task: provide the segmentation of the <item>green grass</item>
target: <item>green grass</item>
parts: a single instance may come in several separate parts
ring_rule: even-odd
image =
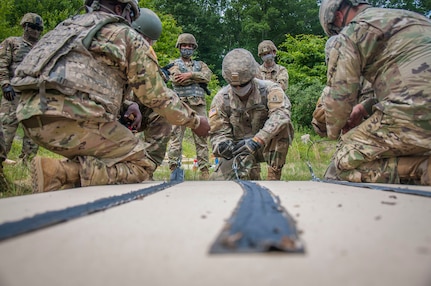
[[[311,179],[311,174],[308,166],[306,162],[309,161],[316,176],[322,178],[327,166],[334,151],[336,142],[334,141],[321,141],[320,137],[306,130],[299,130],[296,131],[294,140],[289,150],[285,166],[282,173],[282,180],[287,181],[302,181]],[[19,155],[21,151],[21,141],[22,131],[19,128],[16,139],[13,143],[11,151],[7,157],[18,162],[14,165],[4,165],[4,170],[6,177],[11,184],[9,190],[0,190],[0,198],[30,194],[31,188],[30,167],[19,161]],[[183,155],[187,158],[194,159],[196,156],[191,130],[187,129],[183,143]],[[170,172],[166,162],[158,168],[154,174],[154,180],[159,181],[165,181],[169,180]],[[185,180],[199,180],[199,173],[189,165],[183,162],[183,167],[185,171]],[[62,157],[43,148],[39,148],[38,156],[60,158]],[[267,167],[265,163],[261,163],[261,177],[264,179],[267,175]],[[302,142],[301,136],[310,133],[310,142],[306,143]],[[214,163],[214,157],[210,155],[211,163]]]

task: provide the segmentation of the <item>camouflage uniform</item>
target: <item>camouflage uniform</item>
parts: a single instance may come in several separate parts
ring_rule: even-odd
[[[286,91],[288,87],[288,81],[289,77],[288,72],[286,68],[280,65],[276,64],[270,67],[267,67],[263,64],[259,67],[261,79],[268,80],[278,83],[284,91]]]
[[[223,87],[215,96],[212,102],[209,115],[211,128],[210,139],[213,150],[217,150],[220,143],[231,140],[235,144],[244,139],[256,136],[263,140],[264,146],[253,156],[247,156],[229,160],[221,158],[217,167],[211,178],[215,180],[231,180],[236,179],[235,170],[236,166],[240,179],[260,180],[260,162],[266,162],[271,168],[281,170],[284,166],[289,146],[292,141],[294,133],[290,118],[290,101],[278,84],[268,81],[254,78],[252,82],[252,90],[247,102],[241,101],[239,97],[234,94],[230,85]]]
[[[204,62],[195,60],[185,61],[181,58],[174,60],[174,65],[169,69],[170,75],[170,79],[173,85],[174,91],[178,94],[182,101],[192,108],[198,115],[206,116],[207,114],[205,96],[205,91],[200,84],[208,84],[211,79],[212,72]],[[185,126],[173,126],[168,151],[168,162],[172,171],[182,159],[182,146],[185,130]],[[207,138],[197,136],[196,134],[193,134],[199,170],[208,172],[209,165],[209,154]],[[189,79],[181,83],[175,80],[175,75],[188,72],[192,72],[192,77]]]
[[[10,81],[14,75],[17,67],[32,48],[33,44],[22,37],[11,37],[4,40],[0,45],[0,86],[4,86],[6,84],[10,84]],[[14,100],[10,101],[7,100],[3,97],[1,101],[0,115],[3,126],[5,146],[5,151],[8,155],[19,124],[16,114],[17,108],[19,102],[20,94],[16,92]],[[38,145],[33,142],[25,133],[22,140],[22,149],[20,157],[26,159],[33,157],[35,156],[38,150]]]
[[[72,17],[59,24],[54,30],[45,35],[26,57],[18,69],[13,82],[15,88],[23,91],[17,115],[22,122],[28,135],[43,147],[69,158],[68,167],[74,169],[78,168],[78,176],[67,173],[66,183],[75,184],[77,179],[80,186],[141,182],[150,178],[157,164],[148,155],[143,142],[117,120],[125,94],[129,94],[128,86],[140,103],[154,110],[172,124],[183,125],[195,129],[200,126],[200,118],[171,91],[166,86],[159,73],[157,59],[153,51],[145,40],[121,17],[97,11]]]
[[[150,158],[159,166],[162,164],[165,156],[170,134],[171,134],[172,126],[166,119],[158,114],[152,109],[145,106],[146,105],[139,104],[139,101],[136,99],[132,101],[138,103],[142,116],[141,128],[138,130],[133,130],[138,138],[144,142],[147,153]],[[127,111],[127,107],[133,102],[131,101],[126,100],[123,106],[123,110],[119,114],[123,114]]]
[[[259,68],[260,74],[259,78],[272,81],[278,83],[285,92],[288,87],[288,83],[289,77],[288,72],[286,68],[280,65],[276,64],[275,60],[277,49],[275,45],[272,41],[268,40],[263,40],[258,46],[258,56],[262,58],[263,64]],[[265,57],[270,57],[266,60]]]
[[[360,11],[346,27],[341,31],[334,48],[330,52],[328,67],[328,93],[324,98],[326,125],[328,138],[337,139],[351,112],[353,107],[358,101],[358,91],[362,76],[372,83],[377,101],[372,107],[373,114],[364,122],[341,137],[331,165],[327,170],[326,177],[357,182],[399,183],[402,179],[400,168],[401,162],[410,158],[424,155],[424,163],[430,171],[431,160],[425,161],[431,150],[431,73],[428,68],[431,63],[431,22],[425,17],[409,11],[361,6]],[[415,175],[415,179],[422,176],[422,184],[431,184],[431,180],[425,171]]]

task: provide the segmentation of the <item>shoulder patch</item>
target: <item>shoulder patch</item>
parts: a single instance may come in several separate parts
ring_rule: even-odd
[[[271,102],[275,103],[279,103],[283,101],[283,94],[282,94],[279,92],[271,92],[268,96],[268,101]]]
[[[209,116],[210,118],[216,115],[217,113],[217,109],[214,107],[210,109],[209,112]]]

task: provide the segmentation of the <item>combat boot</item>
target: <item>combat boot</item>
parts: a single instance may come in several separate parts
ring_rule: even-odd
[[[8,187],[8,182],[5,176],[3,171],[3,167],[1,165],[0,168],[0,191],[4,191],[8,190],[9,186]],[[2,164],[1,161],[0,164]]]
[[[208,180],[209,178],[209,171],[207,167],[205,167],[200,170],[200,174],[199,179],[202,180]]]
[[[268,171],[267,180],[280,180],[281,178],[282,168],[279,168],[268,166]]]
[[[398,160],[397,170],[400,181],[412,181],[415,183],[423,185],[431,185],[431,157],[427,156],[417,156],[415,157],[400,157]]]
[[[32,183],[33,193],[52,191],[80,186],[80,178],[79,174],[80,164],[69,160],[62,160],[51,158],[36,157],[31,161]]]

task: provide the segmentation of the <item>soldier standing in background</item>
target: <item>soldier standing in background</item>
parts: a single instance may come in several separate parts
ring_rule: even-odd
[[[294,133],[290,118],[291,103],[280,86],[272,81],[257,79],[258,65],[250,52],[244,49],[234,49],[227,54],[223,60],[222,67],[222,75],[229,84],[221,89],[215,96],[212,102],[209,114],[211,130],[210,137],[214,155],[221,158],[217,168],[210,178],[216,180],[235,180],[237,173],[240,180],[260,180],[260,163],[265,161],[268,165],[268,180],[280,180],[283,167],[285,163],[289,146],[292,142]]]
[[[145,144],[117,120],[124,97],[132,91],[139,102],[145,105],[164,117],[172,124],[185,125],[201,136],[207,136],[209,129],[207,118],[199,116],[178,98],[174,92],[167,88],[160,74],[156,56],[146,40],[131,27],[131,22],[139,17],[140,11],[136,0],[85,0],[87,13],[74,16],[64,21],[44,36],[25,58],[17,70],[12,82],[13,87],[22,93],[17,115],[27,134],[43,147],[68,158],[64,160],[36,157],[32,161],[33,192],[51,191],[69,187],[115,184],[138,183],[150,179],[157,165],[147,154]],[[134,120],[130,128],[138,127],[143,120],[137,104],[131,104],[125,115],[134,114]]]
[[[26,13],[23,17],[20,23],[24,30],[23,37],[10,37],[4,40],[0,45],[0,84],[3,92],[3,96],[1,104],[0,114],[3,127],[3,131],[5,144],[5,152],[6,156],[10,151],[19,123],[16,115],[20,94],[15,92],[10,84],[11,80],[15,73],[17,67],[39,39],[43,30],[43,21],[41,17],[34,13]],[[38,149],[38,145],[33,142],[33,140],[24,134],[22,141],[22,149],[19,158],[22,158],[24,163],[31,160],[37,153]]]
[[[179,96],[183,102],[187,103],[196,113],[205,117],[207,113],[206,108],[205,93],[208,93],[207,85],[211,79],[212,72],[204,62],[191,59],[194,52],[198,47],[195,37],[187,32],[179,35],[176,46],[180,51],[181,57],[175,60],[173,66],[169,68],[170,76],[174,90]],[[172,130],[171,141],[168,151],[168,157],[170,169],[172,172],[177,168],[182,158],[182,146],[185,130],[185,126],[174,126]],[[207,180],[209,177],[209,154],[207,138],[193,134],[201,180]]]
[[[365,0],[322,0],[319,15],[321,25],[328,36],[338,35],[329,56],[327,80],[328,92],[323,99],[327,133],[330,139],[340,139],[331,163],[325,174],[325,178],[330,179],[357,182],[398,183],[413,183],[431,186],[431,73],[429,67],[431,63],[431,20],[417,13],[399,9],[374,8]],[[361,76],[371,83],[376,97],[376,103],[369,108],[358,103],[358,92],[361,82]],[[349,122],[361,123],[339,138],[341,132]],[[362,122],[365,116],[370,117]]]
[[[275,60],[277,51],[277,49],[273,42],[269,40],[263,40],[258,46],[258,55],[261,59],[263,63],[259,66],[260,74],[260,78],[266,80],[270,80],[279,84],[284,91],[286,91],[288,87],[288,83],[289,77],[288,72],[286,68],[280,65],[276,64]]]

